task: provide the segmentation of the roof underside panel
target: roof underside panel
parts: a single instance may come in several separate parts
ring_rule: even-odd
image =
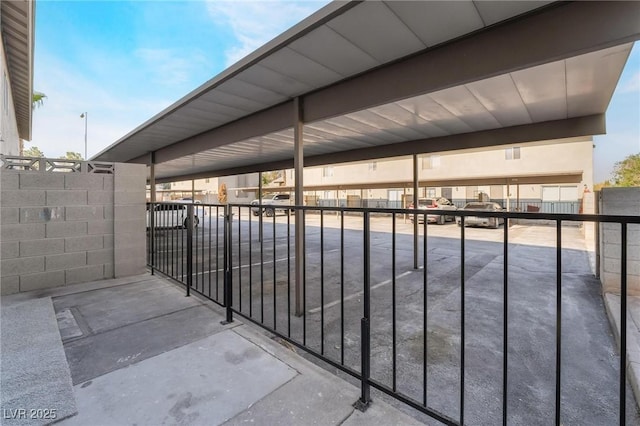
[[[304,155],[312,156],[436,137],[476,132],[485,130],[558,120],[599,113],[605,110],[618,75],[631,48],[631,44],[627,44],[483,80],[329,119],[306,124],[304,128]],[[288,130],[235,143],[158,165],[156,169],[159,175],[179,170],[193,158],[198,159],[188,169],[194,173],[210,170],[222,170],[242,166],[257,160],[263,163],[293,158],[293,130]],[[604,79],[609,84],[594,84]]]
[[[25,0],[0,2],[0,25],[2,32],[2,38],[7,59],[7,64],[19,135],[22,139],[31,140],[32,100],[32,61],[33,43],[32,39],[33,23],[32,2]]]
[[[156,177],[180,176],[192,173],[223,171],[292,159],[293,155],[293,132],[287,123],[293,123],[292,99],[300,95],[306,101],[304,132],[305,156],[314,156],[421,140],[426,153],[429,139],[452,136],[601,114],[605,112],[633,43],[640,33],[640,8],[632,4],[612,3],[597,5],[562,3],[546,8],[550,2],[528,1],[372,1],[333,3],[306,21],[308,25],[295,34],[287,32],[232,68],[236,71],[222,74],[131,133],[95,158],[106,161],[129,161],[158,150],[163,162],[156,167]],[[626,22],[601,30],[603,48],[587,44],[584,26],[579,23],[550,27],[546,38],[563,28],[555,37],[565,43],[554,52],[555,59],[543,59],[550,40],[533,41],[530,50],[486,52],[491,62],[477,59],[461,73],[457,68],[461,58],[452,54],[459,45],[468,52],[490,50],[492,38],[535,33],[528,22],[562,22],[578,13],[595,20],[608,10],[612,17],[631,15]],[[423,67],[405,82],[404,75],[390,70],[410,70],[408,63]],[[575,41],[564,41],[577,29],[581,29]],[[426,58],[439,60],[437,69]],[[473,43],[483,37],[479,48]]]

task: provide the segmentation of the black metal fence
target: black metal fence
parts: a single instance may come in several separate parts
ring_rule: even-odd
[[[553,355],[553,404],[539,409],[552,414],[553,424],[563,423],[563,337],[572,330],[563,329],[563,255],[562,224],[575,222],[620,224],[621,329],[626,331],[627,291],[627,227],[640,224],[640,217],[562,214],[457,211],[459,239],[448,244],[439,259],[429,247],[431,226],[424,211],[396,209],[290,206],[295,216],[286,210],[265,218],[249,205],[238,204],[220,205],[153,203],[148,205],[148,266],[184,284],[188,295],[193,290],[226,308],[226,322],[237,315],[264,328],[359,381],[362,393],[356,406],[364,410],[369,403],[371,387],[445,424],[460,425],[465,423],[465,406],[470,398],[467,365],[478,343],[468,340],[468,317],[472,316],[477,294],[473,296],[473,304],[467,304],[472,292],[466,286],[475,271],[465,258],[469,242],[466,225],[476,218],[494,218],[506,222],[500,231],[497,262],[502,262],[502,273],[490,278],[501,297],[490,332],[502,335],[493,351],[502,360],[493,366],[501,378],[495,383],[500,416],[484,419],[488,423],[507,423],[510,407],[509,393],[511,365],[510,341],[515,338],[510,313],[511,294],[520,290],[511,283],[509,219],[552,220],[555,224],[555,282],[544,291],[554,298],[552,320],[555,327],[553,349],[539,348],[547,356]],[[430,321],[440,292],[451,291],[444,286],[434,289],[433,276],[442,262],[449,261],[445,250],[459,252],[456,276],[446,278],[457,283],[456,292],[446,294],[447,304],[455,298],[455,315],[442,318],[454,318],[458,328],[451,342],[450,358],[443,362],[456,379],[447,394],[450,404],[452,391],[458,401],[454,409],[444,410],[433,388],[446,383],[433,361],[441,354],[430,349],[438,343]],[[625,424],[627,408],[626,351],[626,333],[621,333],[617,416],[620,424]],[[303,221],[303,235],[296,240],[304,244],[301,282],[295,280],[295,218]],[[407,254],[415,249],[419,240],[420,265],[415,265]],[[384,227],[372,222],[372,215],[385,214]],[[405,223],[406,216],[423,216],[422,222]],[[390,279],[374,283],[374,277],[377,281],[390,270]],[[411,234],[415,227],[419,230],[418,238]],[[452,212],[428,211],[432,215]]]
[[[509,210],[516,212],[545,213],[577,214],[580,212],[581,201],[544,201],[540,199],[508,199],[499,198],[489,200],[499,204],[505,208],[509,205]],[[370,199],[360,198],[354,200],[342,199],[327,199],[319,198],[315,201],[318,207],[359,207],[377,209],[403,209],[403,200],[391,200],[383,198]],[[463,208],[467,203],[479,201],[476,199],[454,199],[450,201],[458,208]],[[423,198],[439,198],[437,197],[420,197]],[[406,207],[410,204],[409,200]]]
[[[225,306],[225,291],[226,237],[228,221],[225,219],[226,207],[221,205],[212,205],[177,203],[148,203],[147,208],[147,219],[148,241],[147,263],[151,268],[185,284],[187,292],[194,291],[212,300],[221,306]]]

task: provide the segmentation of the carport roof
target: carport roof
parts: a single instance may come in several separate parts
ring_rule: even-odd
[[[294,98],[298,98],[303,106],[305,166],[517,142],[604,133],[604,114],[632,46],[640,34],[640,4],[635,2],[526,2],[478,1],[440,2],[388,1],[370,2],[332,2],[157,115],[94,157],[95,160],[151,163],[153,152],[156,179],[162,180],[234,174],[291,167],[293,163]]]

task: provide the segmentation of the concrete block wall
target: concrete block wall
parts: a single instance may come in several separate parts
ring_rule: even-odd
[[[114,277],[120,277],[143,273],[146,269],[146,166],[135,164],[127,164],[117,163],[114,177],[113,204],[114,231],[113,242],[115,259],[114,264]]]
[[[115,163],[112,168],[113,174],[101,173],[88,173],[89,168],[82,166],[82,172],[48,172],[36,170],[16,170],[0,169],[0,290],[3,295],[142,273],[145,269],[145,192],[146,166]]]
[[[621,224],[602,224],[600,228],[600,276],[604,293],[620,293],[621,261],[622,246],[621,241]],[[606,215],[617,215],[640,216],[640,188],[602,188],[599,204],[600,213]],[[629,295],[640,295],[640,225],[629,224],[627,232],[627,287]]]

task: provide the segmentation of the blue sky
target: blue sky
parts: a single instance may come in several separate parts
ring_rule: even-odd
[[[47,95],[44,105],[34,111],[32,141],[25,146],[38,146],[48,157],[58,157],[68,151],[84,153],[84,121],[79,114],[88,111],[88,155],[95,154],[260,46],[322,7],[326,2],[310,1],[294,2],[272,1],[253,2],[185,1],[51,1],[41,0],[36,2],[36,31],[34,89]]]
[[[48,157],[58,157],[68,151],[84,152],[84,121],[79,114],[88,111],[88,155],[95,154],[238,60],[323,6],[328,1],[215,1],[56,1],[38,0],[36,6],[36,32],[34,89],[48,95],[44,105],[34,112],[32,141],[25,146],[38,146]],[[607,115],[607,135],[595,137],[594,165],[596,182],[608,178],[615,162],[630,154],[640,152],[640,46],[635,46],[612,99]]]

